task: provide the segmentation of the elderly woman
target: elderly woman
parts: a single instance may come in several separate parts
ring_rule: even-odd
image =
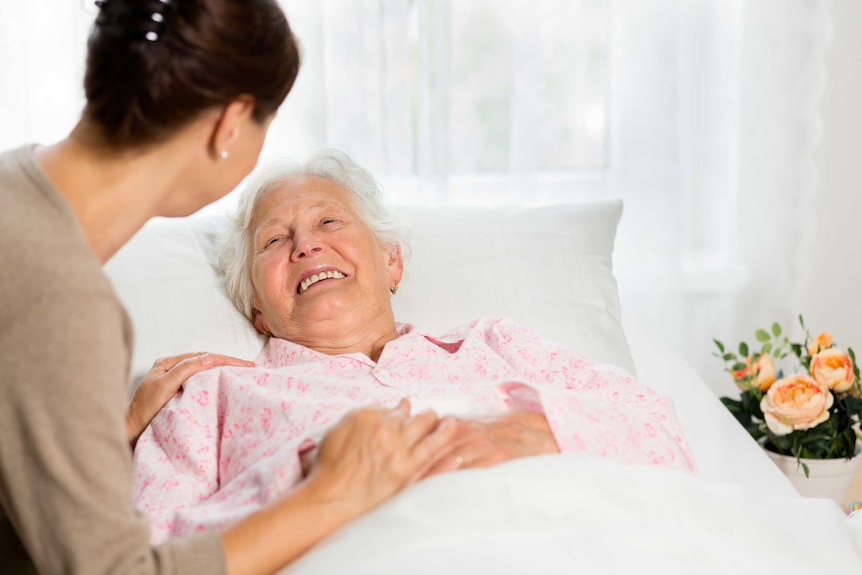
[[[442,337],[396,321],[390,304],[402,278],[407,249],[406,234],[381,203],[380,190],[371,175],[340,152],[322,153],[303,166],[268,174],[247,189],[229,232],[220,239],[219,253],[231,297],[259,331],[271,337],[253,367],[232,366],[210,370],[189,380],[183,393],[168,404],[138,441],[136,504],[154,521],[156,540],[229,524],[298,486],[325,430],[352,408],[370,405],[395,406],[406,397],[417,407],[432,408],[458,426],[452,440],[414,479],[457,469],[489,466],[512,458],[558,452],[608,457],[628,462],[668,466],[690,471],[695,467],[670,404],[614,366],[599,365],[504,319],[483,318]]]

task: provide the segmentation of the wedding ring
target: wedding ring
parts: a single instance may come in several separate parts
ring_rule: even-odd
[[[460,467],[463,463],[464,462],[464,458],[460,455],[455,456],[455,460],[456,466]]]

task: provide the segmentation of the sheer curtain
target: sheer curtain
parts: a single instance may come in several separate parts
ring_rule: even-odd
[[[15,147],[27,141],[53,141],[62,137],[73,127],[84,101],[82,83],[87,33],[94,14],[91,2],[60,0],[29,0],[25,2],[0,2],[0,150]]]
[[[732,390],[711,350],[711,337],[734,341],[775,320],[790,326],[798,308],[796,287],[805,271],[803,221],[816,184],[812,155],[819,131],[817,104],[824,83],[822,57],[831,33],[826,0],[317,0],[281,0],[302,45],[304,61],[297,84],[272,126],[263,153],[264,162],[283,155],[298,157],[325,145],[341,146],[382,180],[392,202],[419,204],[547,204],[619,197],[626,203],[614,260],[625,310],[642,316],[668,337],[719,393]],[[72,125],[82,103],[80,81],[91,1],[32,0],[0,5],[0,126],[0,141],[5,149],[24,141],[50,141],[63,135]],[[222,209],[232,197],[209,209]]]
[[[283,3],[305,46],[306,62],[296,89],[273,128],[265,153],[301,152],[328,144],[344,147],[383,180],[392,201],[425,204],[544,204],[621,197],[626,202],[614,261],[625,308],[647,319],[692,362],[719,394],[735,389],[712,354],[712,337],[731,342],[751,336],[755,328],[777,321],[790,328],[799,308],[797,287],[806,270],[804,221],[816,184],[812,155],[819,133],[817,105],[824,84],[823,55],[831,35],[827,0],[479,0],[326,0],[315,3],[290,0]]]

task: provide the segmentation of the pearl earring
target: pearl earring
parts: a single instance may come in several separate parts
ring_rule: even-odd
[[[221,159],[227,159],[229,156],[229,152],[228,154],[227,150],[222,150],[219,155]]]

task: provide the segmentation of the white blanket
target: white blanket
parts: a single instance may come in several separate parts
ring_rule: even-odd
[[[381,507],[329,536],[282,575],[345,574],[379,575],[624,573],[701,574],[862,574],[862,517],[847,518],[834,502],[782,494],[766,495],[739,485],[709,482],[672,471],[575,456],[554,455],[515,460],[491,469],[469,470],[438,476],[411,487]]]

